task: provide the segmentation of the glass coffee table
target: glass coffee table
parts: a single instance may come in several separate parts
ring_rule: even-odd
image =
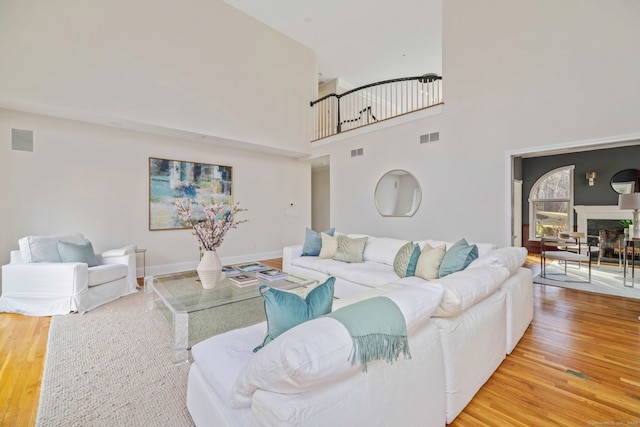
[[[259,280],[255,283],[239,286],[227,278],[213,289],[204,289],[200,283],[196,270],[171,274],[144,277],[146,308],[154,314],[154,319],[161,330],[165,331],[173,347],[175,365],[187,363],[191,346],[198,342],[210,337],[230,330],[248,326],[264,321],[265,317],[263,300],[258,288],[262,284],[279,289],[290,290],[304,296],[309,290],[317,285],[318,281],[288,275],[285,279],[277,281]],[[255,272],[246,274],[255,276]]]

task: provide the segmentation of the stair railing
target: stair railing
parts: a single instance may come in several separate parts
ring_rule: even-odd
[[[315,112],[315,129],[313,140],[325,138],[346,131],[436,105],[442,103],[442,77],[435,74],[427,74],[417,77],[410,77],[387,80],[362,86],[339,94],[332,93],[310,103]]]

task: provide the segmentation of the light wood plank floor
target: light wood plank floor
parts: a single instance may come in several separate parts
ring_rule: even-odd
[[[640,425],[640,301],[534,284],[535,307],[534,320],[518,345],[450,427],[485,426],[543,426]],[[0,314],[0,426],[34,426],[50,318]],[[262,261],[274,268],[281,268],[281,259]]]

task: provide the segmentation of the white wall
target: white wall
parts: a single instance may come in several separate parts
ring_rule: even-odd
[[[310,153],[311,126],[313,118],[309,103],[317,94],[317,60],[314,52],[233,8],[220,0],[187,0],[179,2],[171,0],[80,0],[41,2],[18,0],[3,0],[0,4],[0,107],[101,123],[142,124],[208,135],[306,154]]]
[[[508,167],[506,153],[516,150],[548,149],[594,139],[611,140],[631,134],[640,135],[640,79],[640,56],[636,54],[640,37],[640,2],[629,0],[602,2],[598,0],[534,1],[516,1],[484,0],[480,2],[450,0],[443,3],[443,83],[446,96],[442,114],[339,140],[335,143],[314,145],[313,156],[331,155],[331,218],[338,231],[387,235],[416,239],[425,237],[453,240],[464,236],[473,241],[490,241],[503,245],[510,244],[509,184],[505,176]],[[422,185],[423,201],[416,215],[410,218],[383,218],[374,210],[373,193],[377,180],[387,171],[398,168],[412,172]],[[440,142],[419,145],[419,135],[440,131]],[[349,158],[349,151],[355,148],[364,148],[364,157]]]
[[[437,206],[435,200],[446,198],[452,191],[447,184],[447,179],[437,172],[440,163],[447,150],[447,143],[443,138],[439,143],[419,144],[420,135],[441,130],[442,114],[438,114],[439,108],[434,108],[432,116],[389,127],[383,127],[376,131],[370,131],[351,137],[342,134],[343,139],[329,144],[314,144],[314,156],[331,155],[330,181],[331,201],[331,225],[341,232],[356,233],[390,236],[409,239],[442,238],[450,237],[451,229],[447,213]],[[422,189],[422,202],[416,214],[412,217],[382,217],[376,209],[374,199],[375,188],[380,178],[387,172],[394,169],[402,169],[411,172],[420,184]],[[351,157],[351,149],[363,148],[363,156]],[[455,237],[463,235],[456,233]],[[353,130],[349,134],[358,132]]]
[[[0,109],[0,174],[2,205],[0,214],[0,261],[3,265],[9,261],[9,251],[18,247],[18,238],[27,235],[61,234],[78,231],[91,240],[97,253],[129,242],[146,249],[147,274],[183,270],[195,266],[199,256],[196,238],[187,230],[148,231],[149,157],[154,157],[233,166],[233,197],[249,210],[241,215],[250,221],[230,231],[219,250],[223,262],[236,262],[281,256],[282,246],[301,242],[304,238],[304,227],[310,225],[310,165],[287,157],[218,147],[204,143],[165,137]],[[34,130],[34,152],[11,150],[11,128]]]
[[[318,231],[323,231],[331,228],[330,213],[330,173],[329,168],[312,172],[312,185],[312,208],[312,229]]]

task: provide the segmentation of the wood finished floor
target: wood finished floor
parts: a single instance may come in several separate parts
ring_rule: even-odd
[[[622,298],[534,284],[534,320],[517,346],[450,427],[500,426],[586,426],[609,425],[640,426],[640,300]],[[15,427],[35,425],[50,317],[33,317],[2,313],[0,317],[0,426]],[[274,268],[281,268],[281,259],[264,262]]]

